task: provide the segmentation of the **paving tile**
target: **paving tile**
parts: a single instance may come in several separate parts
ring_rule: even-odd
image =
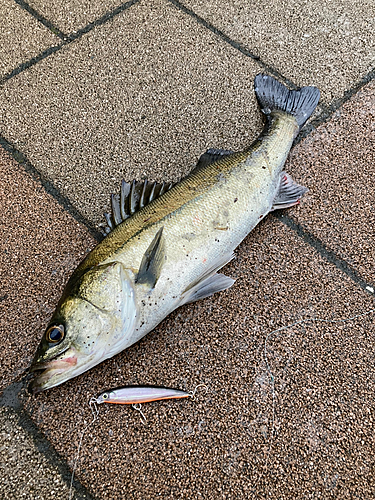
[[[241,54],[166,1],[156,0],[135,5],[109,22],[49,57],[7,83],[0,93],[0,132],[27,155],[32,164],[50,179],[87,217],[96,222],[102,221],[102,214],[109,201],[109,193],[119,190],[120,180],[147,177],[151,180],[176,180],[191,170],[199,156],[210,146],[237,149],[247,146],[261,129],[262,125],[253,90],[253,78],[260,69],[255,62]]]
[[[92,419],[87,400],[104,390],[128,384],[153,384],[191,390],[202,382],[208,386],[208,392],[198,388],[196,400],[165,401],[142,406],[148,422],[145,426],[131,407],[118,405],[100,406],[99,421],[90,426],[84,435],[78,468],[78,478],[96,497],[113,500],[130,497],[136,499],[249,498],[270,499],[293,498],[371,498],[375,495],[374,466],[374,364],[375,342],[374,313],[343,323],[314,323],[295,326],[269,337],[266,350],[268,363],[274,379],[274,386],[264,358],[266,336],[273,330],[304,318],[344,319],[374,308],[372,299],[332,265],[325,261],[291,231],[273,218],[268,218],[239,247],[236,258],[223,272],[238,279],[232,288],[211,298],[179,309],[136,345],[77,378],[37,396],[25,396],[24,403],[33,419],[72,466],[83,428]],[[54,425],[59,414],[59,426]]]
[[[118,0],[69,0],[62,2],[55,2],[51,0],[28,0],[28,4],[45,17],[66,34],[70,34],[88,25],[104,15],[108,12],[127,2]]]
[[[275,67],[285,76],[299,85],[312,84],[319,87],[326,102],[339,97],[366,73],[373,69],[375,58],[375,41],[373,35],[375,24],[375,5],[373,1],[325,0],[316,3],[308,0],[299,0],[292,2],[285,0],[278,0],[271,3],[258,0],[254,2],[215,0],[184,0],[182,3],[234,39],[242,43],[266,63]]]
[[[60,39],[12,0],[2,0],[0,8],[0,45],[1,49],[0,66],[0,79],[10,72],[23,62],[27,61],[52,45],[56,45]]]
[[[80,225],[59,206],[15,161],[10,159],[4,150],[0,149],[0,174],[2,181],[0,185],[0,207],[2,215],[0,225],[2,237],[0,241],[0,319],[0,360],[1,366],[0,389],[4,388],[16,377],[21,375],[28,366],[51,314],[67,279],[89,248],[93,246],[94,242],[84,227]]]
[[[295,212],[296,220],[355,268],[365,280],[375,285],[375,261],[374,238],[375,216],[375,154],[374,150],[375,134],[375,82],[371,82],[359,92],[339,110],[327,124],[322,125],[292,151],[287,167],[293,171],[298,181],[307,186],[310,190],[302,207]]]
[[[24,498],[29,500],[48,499],[66,500],[69,496],[69,488],[66,482],[61,476],[57,467],[53,467],[35,445],[32,439],[28,434],[18,423],[18,416],[12,408],[0,408],[0,468],[1,472],[0,491],[1,498],[9,500],[20,500]],[[73,487],[72,494],[74,499],[83,499],[88,497],[79,493]]]

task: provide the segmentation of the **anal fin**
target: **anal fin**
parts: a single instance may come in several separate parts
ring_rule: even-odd
[[[230,287],[234,284],[235,280],[229,277],[216,272],[236,257],[231,251],[230,252],[216,259],[201,277],[190,285],[182,294],[181,299],[180,306],[184,304],[190,303],[210,296],[217,292],[222,291]]]
[[[272,206],[271,211],[279,209],[283,209],[291,207],[298,204],[301,198],[308,190],[306,187],[302,186],[297,183],[285,172],[281,172],[280,176],[280,180],[279,189]]]

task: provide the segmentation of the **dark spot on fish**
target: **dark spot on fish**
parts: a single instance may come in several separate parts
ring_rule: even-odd
[[[150,217],[146,219],[142,222],[146,222],[152,218]]]
[[[264,166],[262,166],[262,169],[266,169],[266,167]]]
[[[264,215],[260,215],[259,219],[260,217],[260,220],[263,216]]]
[[[235,198],[234,201],[235,204],[238,200],[238,198]]]

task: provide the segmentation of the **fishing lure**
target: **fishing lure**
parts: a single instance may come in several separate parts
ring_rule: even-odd
[[[160,400],[184,398],[190,397],[194,399],[195,393],[199,387],[204,387],[207,392],[207,388],[203,383],[195,387],[194,391],[188,392],[176,389],[156,386],[128,386],[108,391],[103,392],[96,398],[91,398],[89,404],[95,408],[96,413],[99,413],[95,405],[105,403],[120,404],[129,404],[140,413],[142,422],[145,424],[147,422],[146,418],[141,409],[141,403],[150,402]]]
[[[152,386],[128,386],[104,392],[97,397],[95,402],[98,404],[106,403],[121,404],[137,404],[167,399],[187,398],[192,396],[192,393],[180,390],[162,387]]]

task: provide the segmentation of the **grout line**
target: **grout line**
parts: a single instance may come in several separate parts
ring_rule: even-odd
[[[375,288],[364,280],[356,270],[345,260],[341,258],[333,251],[328,248],[323,242],[323,241],[313,235],[300,224],[295,221],[292,217],[281,212],[281,213],[273,212],[272,216],[292,230],[308,244],[312,247],[327,261],[335,265],[338,269],[344,273],[361,288],[372,296],[374,294],[369,290]]]
[[[34,167],[24,154],[18,150],[13,145],[0,135],[0,145],[23,167],[25,171],[29,173],[35,181],[42,185],[46,192],[54,198],[59,204],[66,211],[78,222],[86,227],[91,235],[98,241],[102,240],[103,236],[89,220],[83,215],[80,212],[60,190],[56,186]]]
[[[5,84],[10,79],[28,69],[52,54],[60,50],[65,46],[75,41],[95,28],[102,25],[140,1],[141,0],[130,0],[122,5],[109,12],[108,12],[98,19],[88,24],[88,25],[69,35],[65,35],[59,30],[58,30],[61,35],[63,35],[63,41],[59,45],[50,47],[34,57],[25,62],[22,63],[0,79],[0,86]],[[25,5],[25,10],[27,4],[22,0],[14,0]],[[49,21],[43,18],[53,29],[55,29]],[[30,7],[35,13],[35,17],[38,16],[42,19],[40,15]]]
[[[0,85],[76,40],[96,27],[102,25],[141,0],[130,0],[78,31],[67,36],[50,22],[31,7],[23,0],[14,1],[33,16],[64,42],[47,49],[35,57],[17,67],[0,80]],[[80,223],[86,226],[92,236],[99,241],[103,238],[89,220],[83,216],[63,194],[31,164],[27,157],[4,138],[0,136],[0,143],[27,172],[69,213]],[[289,216],[276,213],[272,216],[294,231],[307,243],[311,246],[327,261],[333,264],[368,293],[368,284],[348,263],[326,247],[324,243],[306,230]],[[18,416],[19,424],[32,438],[34,443],[39,451],[48,461],[52,465],[58,468],[60,475],[68,486],[70,485],[70,470],[66,462],[32,420],[19,401],[14,407]],[[174,6],[192,17],[199,23],[246,56],[251,58],[271,74],[288,85],[292,89],[298,88],[295,84],[281,74],[277,70],[263,62],[260,58],[240,43],[232,39],[223,32],[196,14],[177,0],[168,0]],[[306,137],[319,125],[329,120],[336,111],[365,85],[375,78],[375,69],[366,75],[340,98],[334,101],[329,105],[321,104],[321,112],[319,116],[310,122],[303,129],[296,140],[294,146]],[[94,497],[75,479],[73,484],[78,494],[77,498],[90,499]],[[15,392],[18,402],[19,383],[13,383],[5,391]],[[1,397],[0,406],[3,401]]]
[[[22,63],[0,79],[0,86],[4,85],[10,79],[28,69],[47,57],[52,54],[58,51],[65,46],[65,43],[58,44],[60,45],[50,47],[36,56],[32,58],[27,61]]]
[[[121,5],[113,10],[108,12],[98,19],[90,23],[85,27],[80,29],[75,32],[71,33],[68,37],[68,43],[72,42],[72,41],[76,40],[96,27],[105,24],[105,23],[129,8],[133,5],[139,2],[141,0],[129,0],[129,1]]]
[[[22,403],[19,398],[19,394],[24,386],[24,381],[12,383],[4,389],[3,394],[0,398],[0,407],[9,407],[13,409],[17,416],[18,424],[31,438],[36,448],[39,452],[53,468],[57,468],[61,478],[69,490],[72,473],[66,460],[59,453],[45,435],[38,427],[29,414],[24,408]],[[94,500],[95,497],[74,477],[73,484],[75,491],[74,499],[78,500]]]
[[[167,0],[171,3],[178,9],[195,19],[197,23],[199,23],[219,37],[234,48],[238,50],[244,55],[253,59],[269,73],[285,83],[293,90],[299,88],[293,82],[282,75],[279,71],[262,61],[260,57],[252,52],[242,44],[232,39],[222,31],[198,15],[192,10],[187,7],[178,0]]]
[[[294,142],[293,147],[298,144],[320,125],[329,121],[334,113],[340,108],[362,89],[366,84],[375,79],[375,69],[372,69],[353,85],[349,90],[345,91],[344,95],[334,100],[328,105],[322,104],[321,107],[322,111],[318,117],[310,121],[301,131]]]
[[[24,0],[14,0],[19,6],[25,10],[41,23],[46,27],[54,34],[63,40],[67,38],[67,35],[63,33],[60,29],[53,25],[50,21],[40,14],[33,8]]]

